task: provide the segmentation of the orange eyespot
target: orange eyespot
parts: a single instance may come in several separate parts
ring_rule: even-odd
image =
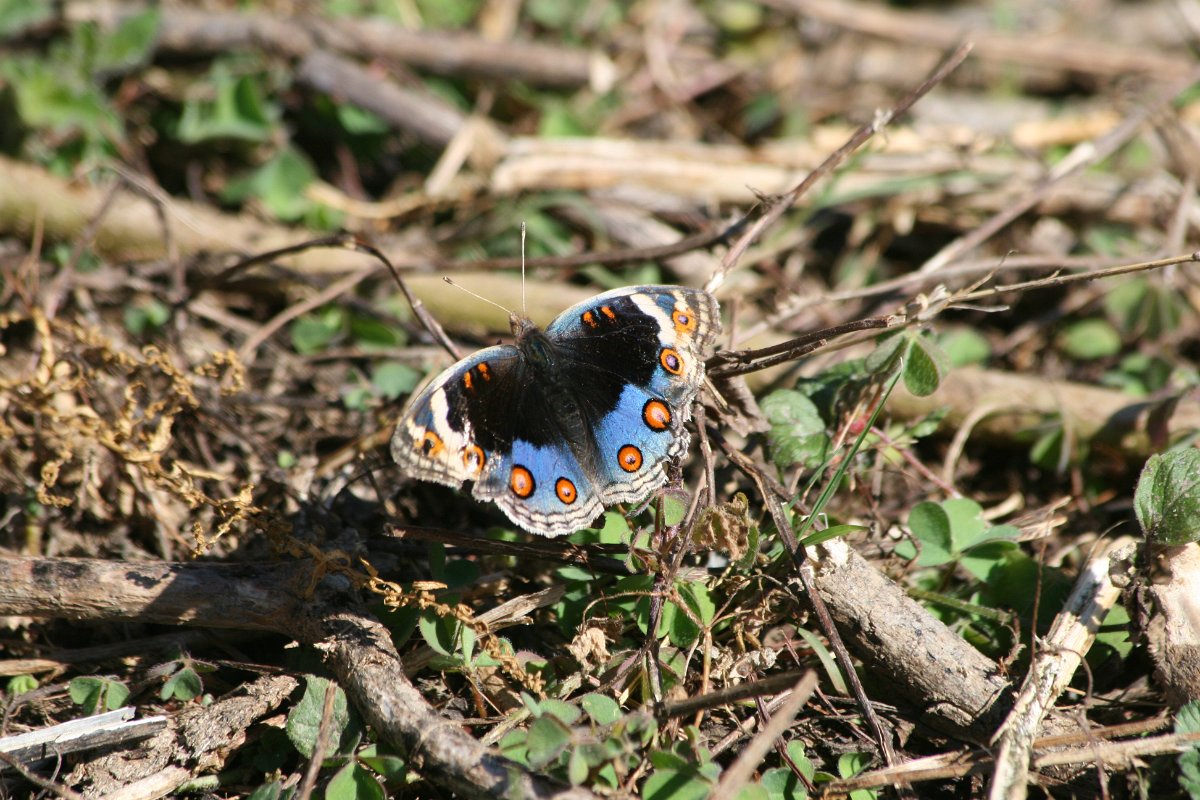
[[[657,431],[663,431],[669,429],[672,417],[670,408],[662,400],[652,399],[645,404],[643,410],[643,419],[646,425],[651,429]]]
[[[462,451],[464,466],[471,472],[477,475],[481,473],[486,463],[486,456],[483,450],[477,445],[469,445]]]
[[[596,328],[599,324],[594,315],[591,311],[585,311],[581,318],[582,322],[587,326],[591,328]]]
[[[690,332],[694,330],[696,326],[696,318],[687,310],[683,310],[675,309],[672,314],[672,319],[676,328],[677,332],[682,333]]]
[[[602,306],[600,309],[601,313],[610,320],[616,320],[616,315],[613,311],[610,306]]]
[[[571,505],[577,500],[577,491],[575,485],[568,479],[564,477],[560,477],[556,482],[555,488],[558,499],[566,505]]]
[[[666,371],[674,375],[679,375],[683,373],[684,369],[684,363],[677,351],[671,348],[664,348],[660,353],[660,363]]]
[[[517,496],[523,499],[530,497],[535,491],[535,481],[530,471],[526,468],[520,465],[515,465],[512,469],[510,475],[510,489]]]
[[[443,448],[443,443],[440,437],[432,431],[427,430],[417,445],[417,447],[425,457],[435,457],[439,455]]]
[[[636,447],[632,445],[625,445],[618,451],[618,462],[622,469],[628,472],[634,472],[641,468],[643,461],[643,457],[641,451]]]
[[[473,389],[473,383],[472,374],[469,369],[463,376],[463,383],[465,388],[469,391]]]
[[[478,371],[481,378],[486,381],[490,380],[489,368],[487,362],[482,362],[474,368]]]

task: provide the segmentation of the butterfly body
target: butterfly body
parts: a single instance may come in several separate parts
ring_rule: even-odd
[[[443,371],[416,396],[397,425],[391,444],[393,457],[408,475],[458,488],[472,480],[474,497],[495,502],[517,526],[543,535],[562,535],[586,526],[609,504],[642,500],[667,480],[666,463],[687,451],[688,435],[683,426],[704,376],[704,354],[720,331],[717,302],[702,290],[671,286],[638,286],[606,292],[567,309],[543,331],[526,318],[511,315],[515,343],[482,349]]]

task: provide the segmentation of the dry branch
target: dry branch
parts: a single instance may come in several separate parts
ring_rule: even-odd
[[[1155,449],[1147,427],[1151,415],[1160,405],[1149,400],[1137,400],[1120,391],[1072,382],[965,366],[948,373],[933,396],[916,397],[899,387],[889,400],[888,411],[903,418],[920,418],[942,408],[949,409],[942,426],[949,430],[957,430],[972,419],[976,420],[972,433],[990,441],[1021,442],[1048,422],[1060,421],[1075,440],[1113,449],[1132,457],[1144,457]],[[1200,398],[1193,393],[1182,397],[1168,419],[1172,433],[1200,430]]]
[[[1126,583],[1131,575],[1134,545],[1131,538],[1109,543],[1085,565],[1071,595],[1055,619],[1031,666],[1011,712],[996,735],[996,768],[991,778],[990,800],[1024,800],[1027,794],[1029,769],[1033,760],[1033,746],[1039,727],[1061,693],[1065,690],[1090,647],[1107,613],[1118,601],[1122,588],[1119,584]]]
[[[280,707],[298,686],[298,681],[289,675],[261,677],[209,706],[191,705],[175,715],[168,717],[165,729],[136,748],[116,751],[78,765],[66,780],[90,798],[138,800],[160,797],[200,774],[220,770],[245,739],[249,728],[257,721]]]
[[[924,13],[847,0],[785,0],[786,5],[800,13],[849,30],[898,42],[909,52],[917,45],[945,51],[967,37],[977,44],[975,54],[977,58],[1113,78],[1138,73],[1161,80],[1172,80],[1183,76],[1194,68],[1194,61],[1187,56],[1163,54],[1153,49],[1123,47],[1108,40],[1091,40],[1078,36],[1059,34],[1038,36],[989,30],[978,25],[963,24],[943,14]],[[1167,7],[1161,7],[1161,13],[1168,13]]]
[[[306,14],[292,17],[247,11],[233,12],[160,5],[158,37],[155,46],[157,51],[192,56],[223,54],[244,49],[300,58],[322,45],[340,53],[384,59],[441,74],[521,81],[534,85],[561,88],[591,86],[597,91],[607,91],[614,78],[614,67],[602,53],[531,41],[492,41],[469,32],[410,29],[384,19],[327,19]],[[72,22],[93,21],[111,26],[146,9],[146,5],[135,3],[106,4],[76,1],[65,5],[63,16]]]
[[[0,558],[0,615],[55,617],[77,620],[124,620],[278,632],[318,647],[343,688],[378,734],[398,748],[427,778],[467,797],[590,798],[591,793],[581,789],[567,790],[485,749],[458,725],[440,716],[405,678],[403,666],[386,629],[334,588],[344,582],[333,576],[320,583],[315,597],[305,595],[311,586],[312,568],[306,561],[277,564],[127,563],[90,559]]]
[[[872,679],[883,687],[886,699],[909,711],[916,721],[968,742],[986,743],[1010,709],[1013,688],[995,664],[915,602],[899,587],[847,546],[845,542],[837,538],[813,549],[817,587],[850,650],[861,660]]]
[[[73,720],[22,734],[0,738],[0,752],[15,760],[27,764],[47,759],[54,759],[87,750],[115,746],[153,735],[167,724],[165,718],[156,716],[133,721],[134,708],[126,707],[113,711]],[[0,772],[6,765],[0,764]]]

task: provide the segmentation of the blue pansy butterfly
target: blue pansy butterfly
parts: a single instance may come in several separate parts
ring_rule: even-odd
[[[640,501],[667,481],[666,462],[686,452],[690,436],[684,427],[704,375],[704,356],[721,330],[717,300],[706,291],[674,286],[636,286],[602,293],[563,312],[543,331],[526,317],[509,314],[515,344],[484,348],[443,371],[412,401],[396,427],[391,443],[393,457],[407,475],[457,488],[472,480],[474,497],[495,502],[516,525],[534,533],[556,537],[589,525],[608,504]]]

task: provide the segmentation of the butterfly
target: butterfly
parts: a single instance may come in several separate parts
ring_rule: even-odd
[[[642,500],[667,481],[666,463],[686,453],[690,436],[684,427],[704,376],[704,356],[721,330],[717,300],[704,290],[648,284],[601,293],[564,311],[543,331],[525,316],[509,313],[515,343],[484,348],[442,371],[412,400],[396,426],[391,442],[392,457],[408,476],[459,488],[470,480],[473,497],[495,503],[515,525],[534,533],[555,537],[587,527],[608,505]]]

